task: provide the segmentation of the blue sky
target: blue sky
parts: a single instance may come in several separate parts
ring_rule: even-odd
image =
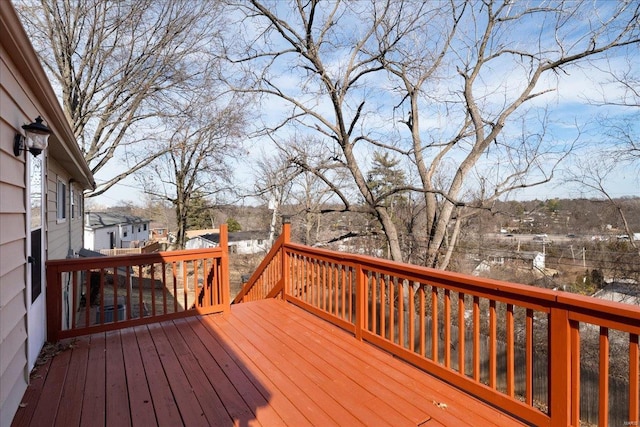
[[[529,102],[532,113],[525,123],[530,134],[543,133],[535,119],[542,116],[544,110],[547,114],[544,131],[546,147],[560,151],[575,140],[580,132],[580,148],[564,162],[563,169],[580,168],[584,161],[611,143],[597,120],[606,117],[610,119],[636,113],[638,109],[596,106],[589,103],[603,98],[603,84],[610,77],[597,68],[622,69],[630,65],[627,60],[638,69],[640,65],[637,46],[629,49],[617,51],[606,62],[586,63],[568,67],[562,73],[549,75],[549,79],[541,81],[536,89],[558,88]],[[366,88],[369,110],[366,122],[370,131],[397,139],[401,145],[406,137],[406,129],[396,121],[402,116],[392,117],[386,112],[378,113],[376,108],[387,109],[398,101],[392,97],[393,84],[384,80],[372,88]],[[519,75],[524,70],[495,63],[482,77],[486,95],[484,100],[491,109],[491,104],[500,105],[516,89],[522,85]],[[443,138],[455,130],[455,123],[450,122],[452,116],[448,115],[447,108],[460,108],[432,103],[423,107],[421,117],[423,137]],[[563,183],[560,169],[554,182],[515,193],[508,197],[520,199],[544,199],[556,197],[581,197],[585,195],[582,190]],[[300,97],[306,97],[317,111],[326,112],[330,111],[327,101],[302,92],[298,89],[305,77],[290,67],[294,62],[274,68],[275,82]],[[613,196],[640,196],[637,171],[633,166],[620,163],[608,178],[608,187]],[[252,190],[253,168],[247,166],[272,149],[268,138],[246,140],[246,148],[249,154],[238,162],[236,179],[247,188]],[[539,23],[530,20],[524,22],[511,34],[500,35],[514,45],[532,43],[553,44],[553,39],[546,37],[545,31],[539,32]],[[109,206],[122,199],[139,203],[141,196],[133,179],[129,178],[95,201]],[[278,99],[271,99],[256,110],[261,121],[273,124],[290,112],[290,107]],[[428,87],[432,94],[445,97],[459,78],[451,69],[451,74]],[[328,56],[327,72],[338,74],[344,65],[348,50],[337,48]],[[521,123],[514,120],[503,132],[500,138],[519,138],[522,133]],[[622,95],[618,86],[607,85],[604,92],[611,100]],[[365,166],[371,157],[371,147],[362,147],[358,154]],[[350,32],[340,32],[342,38],[360,33],[358,23],[351,20]],[[301,131],[299,127],[282,130],[277,137],[282,139]],[[571,36],[587,23],[579,20],[568,32]],[[590,42],[588,38],[573,36],[573,43],[580,45]],[[357,105],[363,91],[355,91],[351,105]],[[257,34],[257,27],[244,27],[251,34]],[[473,35],[474,27],[465,27],[465,34]],[[610,5],[604,2],[599,4],[604,13]],[[483,175],[481,162],[477,174]],[[115,165],[112,171],[116,171],[119,166]],[[278,3],[278,8],[283,8],[282,3]],[[462,36],[459,43],[465,43]]]

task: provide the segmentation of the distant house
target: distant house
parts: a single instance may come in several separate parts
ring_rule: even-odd
[[[10,1],[0,1],[0,196],[0,383],[0,426],[10,426],[30,380],[30,375],[46,338],[46,297],[48,286],[45,268],[45,261],[76,256],[83,246],[83,191],[94,188],[93,177],[52,87]],[[27,140],[24,125],[38,122],[37,117],[51,131],[47,146],[40,152],[22,150],[20,144]],[[68,285],[63,291],[68,293]]]
[[[592,295],[593,297],[605,300],[636,305],[640,305],[640,288],[637,281],[633,280],[618,280],[610,283],[605,286]]]
[[[169,229],[164,226],[157,224],[151,223],[150,226],[149,236],[150,240],[157,241],[165,241],[169,239]]]
[[[87,212],[85,221],[84,234],[85,248],[96,251],[103,249],[128,248],[135,248],[144,246],[150,240],[150,220],[135,216],[115,213],[97,212]]]
[[[486,252],[484,259],[477,265],[472,274],[476,275],[490,271],[492,266],[502,266],[506,267],[530,269],[538,271],[544,271],[546,267],[545,261],[546,257],[544,253],[535,251],[517,251],[495,250]]]
[[[270,247],[268,240],[268,233],[257,231],[241,231],[228,233],[229,245],[229,250],[231,253],[246,254],[254,254],[268,251]],[[219,243],[219,233],[210,233],[196,236],[188,240],[185,245],[185,249],[196,249],[217,247]]]
[[[544,270],[546,266],[545,263],[546,257],[544,253],[536,251],[506,251],[496,250],[494,251],[489,251],[486,256],[487,261],[491,264],[496,265],[504,265],[514,267],[521,267],[539,270]]]

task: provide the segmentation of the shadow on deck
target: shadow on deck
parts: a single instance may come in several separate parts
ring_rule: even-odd
[[[37,368],[12,426],[44,425],[193,426],[363,425],[370,426],[502,425],[507,426],[519,425],[518,421],[377,348],[356,339],[350,334],[291,304],[271,299],[232,306],[230,314],[195,316],[84,336],[63,342],[68,348]]]

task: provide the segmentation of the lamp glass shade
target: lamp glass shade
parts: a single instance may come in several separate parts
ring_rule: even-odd
[[[33,150],[37,150],[40,152],[47,148],[48,142],[49,134],[38,133],[30,132],[26,132],[26,145],[28,149]]]
[[[34,122],[28,125],[21,126],[25,131],[25,141],[27,149],[36,155],[46,149],[48,144],[48,138],[52,131],[47,126],[43,124],[43,120],[39,115]]]

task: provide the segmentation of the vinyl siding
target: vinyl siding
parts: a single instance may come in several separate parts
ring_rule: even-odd
[[[65,172],[61,165],[53,159],[49,158],[47,182],[48,252],[48,259],[62,259],[67,257],[69,253],[70,248],[75,254],[83,247],[83,224],[82,215],[71,218],[70,207],[70,186],[69,182],[70,178],[69,174]],[[66,214],[66,219],[62,221],[57,221],[57,185],[59,179],[66,184],[65,210]],[[76,186],[74,186],[76,193],[81,190]],[[71,226],[71,234],[69,232]],[[71,240],[71,247],[69,244]]]
[[[22,396],[27,388],[28,374],[27,368],[26,273],[26,221],[25,198],[25,155],[16,157],[13,153],[13,141],[19,125],[26,122],[29,116],[34,116],[36,110],[31,100],[21,87],[25,82],[20,81],[11,63],[6,62],[7,55],[4,47],[0,47],[0,200],[0,257],[1,261],[0,272],[0,426],[9,425]]]
[[[15,409],[27,386],[26,315],[26,217],[24,206],[25,193],[24,184],[24,163],[13,155],[11,144],[14,138],[1,137],[2,145],[0,153],[2,160],[0,176],[0,196],[2,200],[0,204],[0,372],[0,426],[9,425]],[[2,120],[0,126],[2,135],[11,134],[15,132]],[[22,175],[22,187],[17,186],[15,177]]]

